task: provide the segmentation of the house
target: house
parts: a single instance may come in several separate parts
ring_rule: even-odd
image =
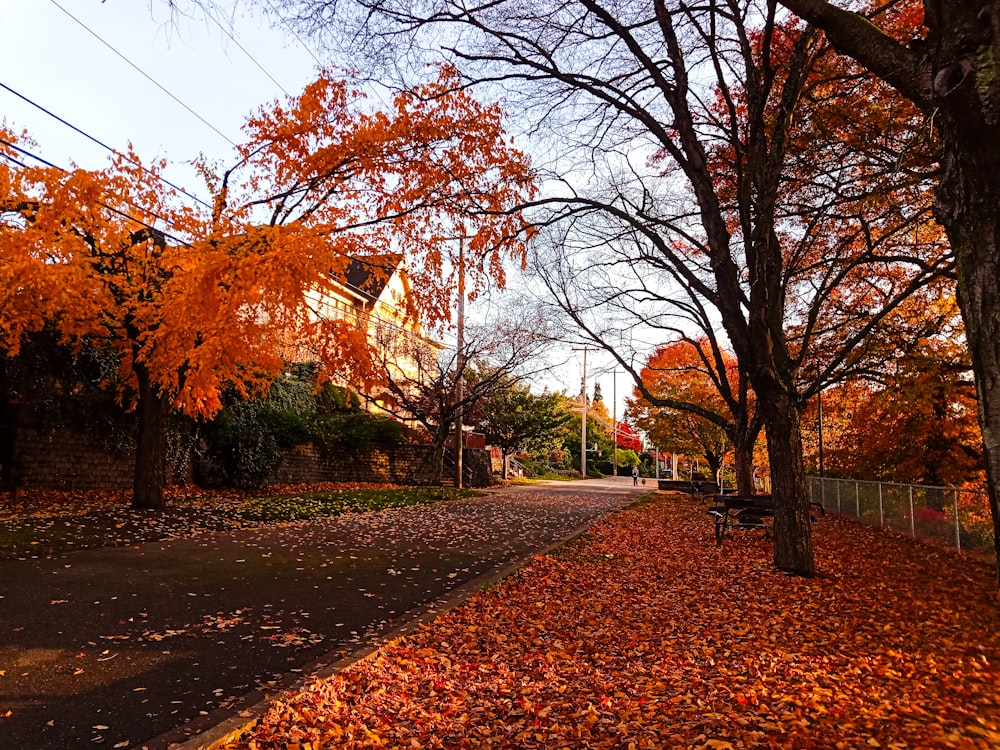
[[[437,352],[444,346],[427,336],[413,308],[410,283],[404,267],[401,253],[352,257],[344,270],[331,273],[333,283],[309,303],[315,314],[330,319],[347,319],[364,330],[369,344],[377,351],[377,359],[403,381],[416,378],[418,369],[415,352],[419,349]],[[365,393],[367,405],[380,409],[390,406],[391,398],[387,391]],[[303,360],[310,356],[300,346],[292,358]]]

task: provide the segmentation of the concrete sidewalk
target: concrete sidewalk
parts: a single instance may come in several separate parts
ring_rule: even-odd
[[[291,686],[309,672],[332,668],[340,659],[355,658],[365,644],[447,601],[446,594],[498,570],[561,539],[646,490],[621,477],[615,480],[541,484],[490,492],[486,497],[156,542],[131,547],[88,550],[39,559],[0,561],[0,674],[0,722],[0,746],[30,749],[103,744],[113,747],[168,747],[250,711],[263,697]]]

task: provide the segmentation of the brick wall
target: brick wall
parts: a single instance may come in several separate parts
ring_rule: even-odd
[[[18,487],[69,490],[111,490],[131,487],[133,475],[132,456],[114,452],[102,445],[100,440],[87,434],[62,429],[48,430],[24,428],[18,430],[13,463],[12,480]]]
[[[430,447],[421,445],[405,445],[387,449],[382,448],[348,451],[325,457],[311,445],[297,446],[286,457],[272,477],[273,483],[311,483],[325,481],[335,482],[348,481],[405,484],[421,484],[430,478],[432,457]]]
[[[324,457],[310,444],[293,449],[273,475],[272,483],[311,483],[325,481],[337,482],[350,481],[401,484],[424,484],[429,481],[432,473],[433,454],[431,446],[421,445],[404,445],[389,449],[379,448],[350,451],[331,457]],[[491,479],[489,453],[485,450],[465,449],[463,464],[472,468],[473,486],[489,486]]]

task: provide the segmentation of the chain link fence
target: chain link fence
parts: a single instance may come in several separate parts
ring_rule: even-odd
[[[827,511],[856,517],[869,524],[896,530],[918,538],[930,539],[958,549],[992,555],[994,551],[993,525],[986,491],[829,478],[808,477],[810,501],[821,503]]]

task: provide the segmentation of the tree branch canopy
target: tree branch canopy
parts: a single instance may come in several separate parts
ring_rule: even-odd
[[[832,46],[840,52],[856,60],[867,69],[891,85],[928,115],[933,107],[931,96],[931,79],[922,57],[884,32],[861,14],[844,10],[825,0],[779,0],[781,4],[803,19],[823,30]]]

